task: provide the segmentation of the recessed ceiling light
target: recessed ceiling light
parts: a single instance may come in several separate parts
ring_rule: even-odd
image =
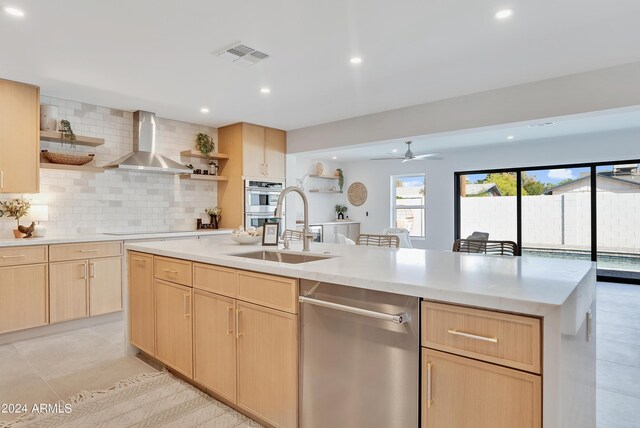
[[[270,88],[266,87],[264,87],[260,89],[260,92],[263,94],[269,94],[271,92]]]
[[[503,9],[496,12],[495,17],[496,19],[500,19],[500,20],[508,18],[512,16],[513,14],[513,10],[511,9]]]
[[[5,13],[6,13],[15,17],[24,17],[24,11],[21,10],[16,8],[6,6],[4,9]]]
[[[514,138],[514,136],[512,135],[510,135],[508,136],[507,137],[508,140],[513,140]]]
[[[332,159],[335,160],[338,158],[335,156],[333,156]]]
[[[200,109],[201,113],[209,113],[209,111],[210,111],[208,107],[203,107]]]
[[[399,150],[397,149],[393,149],[392,152],[395,153]]]
[[[358,64],[362,63],[362,58],[358,57],[354,57],[350,58],[350,63],[353,64]]]

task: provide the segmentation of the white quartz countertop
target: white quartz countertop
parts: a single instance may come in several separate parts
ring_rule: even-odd
[[[231,229],[219,229],[215,230],[204,230],[177,232],[168,232],[148,233],[142,232],[123,235],[96,234],[80,235],[52,236],[25,238],[0,238],[0,247],[11,247],[35,245],[43,245],[86,242],[117,241],[124,241],[145,240],[188,237],[224,235],[231,233]]]
[[[532,257],[511,257],[493,256],[413,249],[397,249],[318,243],[312,243],[311,254],[329,255],[334,257],[322,260],[299,264],[291,264],[243,258],[231,255],[259,250],[275,250],[275,247],[263,247],[259,245],[239,245],[225,235],[204,240],[127,243],[125,249],[241,269],[356,287],[480,307],[542,316],[560,307],[577,287],[585,281],[595,281],[595,267],[591,262]],[[292,243],[290,252],[300,252],[302,243]]]

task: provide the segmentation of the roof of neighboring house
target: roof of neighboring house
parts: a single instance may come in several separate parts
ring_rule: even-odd
[[[502,195],[499,189],[495,183],[475,183],[473,184],[466,184],[466,195],[478,195],[490,192],[498,195]]]
[[[603,178],[609,180],[640,186],[640,175],[633,175],[615,176],[611,175],[611,172],[604,172],[596,174],[598,178]],[[590,174],[570,182],[557,186],[551,188],[544,192],[546,194],[551,194],[557,190],[576,183],[585,181],[590,179]]]

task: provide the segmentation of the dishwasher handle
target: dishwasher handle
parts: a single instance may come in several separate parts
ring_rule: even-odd
[[[408,315],[404,313],[394,314],[389,314],[340,304],[304,296],[299,296],[299,303],[305,303],[337,310],[361,315],[400,324],[406,323],[410,321]]]

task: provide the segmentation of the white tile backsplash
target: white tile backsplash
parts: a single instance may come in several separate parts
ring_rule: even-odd
[[[107,170],[103,173],[96,173],[41,169],[40,193],[24,195],[34,203],[45,203],[49,205],[49,222],[45,222],[49,235],[87,234],[118,231],[137,232],[161,230],[193,230],[198,216],[209,222],[204,209],[216,206],[217,186],[215,182],[183,180],[173,175]],[[43,96],[40,103],[55,105],[59,107],[59,119],[69,119],[75,134],[103,138],[106,144],[96,148],[81,146],[73,148],[66,144],[62,146],[58,143],[42,142],[40,148],[58,152],[75,152],[96,153],[94,164],[100,166],[131,152],[133,145],[133,113],[67,100]],[[197,168],[207,168],[206,160],[180,157],[180,151],[195,148],[196,133],[203,132],[213,136],[217,146],[217,129],[205,126],[158,118],[157,129],[157,152],[183,164],[191,163]],[[10,237],[16,224],[14,219],[0,218],[0,237]],[[14,194],[0,194],[0,201],[20,196]],[[28,224],[29,218],[21,219],[21,224]]]

